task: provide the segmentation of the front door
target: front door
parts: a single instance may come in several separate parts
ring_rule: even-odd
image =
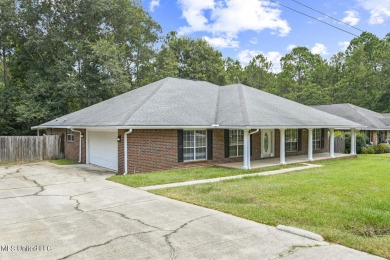
[[[275,142],[274,138],[275,138],[274,132],[276,132],[272,129],[264,129],[266,130],[261,130],[261,158],[265,158],[274,157],[274,148]]]

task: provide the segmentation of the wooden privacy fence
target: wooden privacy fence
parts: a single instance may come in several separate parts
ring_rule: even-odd
[[[46,135],[44,136],[0,136],[0,162],[32,161],[63,158],[63,146],[61,141],[61,137],[56,135]]]
[[[335,137],[334,142],[334,147],[335,153],[345,153],[345,139],[341,137]]]

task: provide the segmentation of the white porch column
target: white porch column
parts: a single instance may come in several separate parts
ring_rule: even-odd
[[[313,129],[309,128],[308,131],[308,159],[309,161],[313,161]]]
[[[286,164],[285,155],[285,129],[279,129],[280,131],[280,164]]]
[[[335,158],[334,151],[334,130],[332,127],[330,130],[329,128],[330,134],[330,145],[329,149],[331,150],[329,150],[330,154],[330,158]]]
[[[356,153],[356,133],[354,128],[352,128],[351,131],[351,146],[350,153],[351,155],[355,155]]]
[[[245,129],[243,130],[244,134],[244,142],[243,159],[243,168],[246,169],[250,169],[250,140],[249,129]]]

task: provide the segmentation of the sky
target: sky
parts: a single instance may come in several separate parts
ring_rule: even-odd
[[[386,34],[390,32],[390,0],[320,0],[316,1],[302,0],[183,0],[143,0],[143,6],[158,23],[162,26],[164,35],[171,31],[176,31],[181,35],[196,38],[202,38],[209,42],[213,47],[222,53],[224,58],[229,57],[238,60],[245,66],[255,55],[260,53],[267,57],[273,64],[273,69],[276,73],[280,69],[279,59],[297,46],[303,46],[308,48],[312,53],[319,54],[325,59],[329,59],[336,53],[345,50],[352,39],[361,34],[360,30],[372,33],[380,38],[384,38]],[[316,20],[293,11],[289,7],[317,19]],[[328,17],[328,15],[345,23],[341,23]]]

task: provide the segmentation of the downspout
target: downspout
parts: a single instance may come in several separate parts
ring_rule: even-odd
[[[82,132],[78,130],[75,130],[72,128],[69,129],[73,132],[78,132],[79,134],[79,159],[78,163],[81,163],[82,159],[82,136],[83,138]]]
[[[129,129],[128,131],[124,133],[124,165],[125,163],[124,171],[124,175],[126,175],[128,171],[128,161],[127,156],[128,152],[127,145],[127,135],[131,133],[132,133],[133,129]]]
[[[257,129],[253,132],[249,132],[249,135],[255,134],[255,133],[259,132],[260,129]]]

